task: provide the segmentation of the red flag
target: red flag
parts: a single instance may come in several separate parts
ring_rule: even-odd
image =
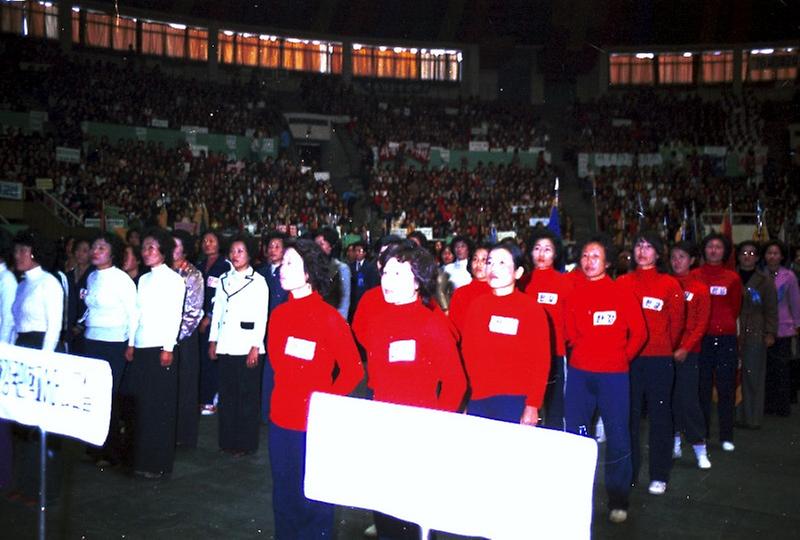
[[[734,247],[732,231],[732,206],[729,206],[724,215],[721,230],[722,234],[726,237],[732,246]],[[735,270],[736,262],[736,258],[733,254],[733,249],[731,255],[724,263],[724,266],[732,270]]]

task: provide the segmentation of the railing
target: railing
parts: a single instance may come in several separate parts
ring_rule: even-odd
[[[83,226],[82,219],[78,216],[52,195],[46,191],[36,188],[28,187],[26,189],[31,196],[42,203],[48,209],[60,220],[65,224],[70,226],[77,227]]]

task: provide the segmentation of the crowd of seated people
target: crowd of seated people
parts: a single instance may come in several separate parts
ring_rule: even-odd
[[[151,126],[153,120],[166,121],[169,129],[179,129],[183,126],[203,127],[214,133],[233,134],[257,133],[262,136],[272,136],[280,121],[273,93],[266,89],[264,81],[254,77],[246,81],[218,82],[207,78],[173,75],[156,66],[148,66],[133,57],[126,57],[120,62],[108,58],[61,52],[58,43],[33,40],[3,35],[0,42],[0,109],[19,111],[46,111],[62,143],[80,140],[80,123],[84,121],[105,122],[136,126]]]
[[[480,101],[474,98],[444,99],[416,96],[390,96],[364,92],[354,85],[344,83],[338,78],[326,76],[307,76],[301,85],[301,95],[309,111],[323,114],[346,115],[351,117],[351,128],[360,142],[369,147],[381,147],[390,142],[406,142],[423,143],[455,150],[467,150],[471,140],[487,141],[490,148],[526,150],[533,147],[545,147],[549,137],[536,109],[528,104]]]
[[[724,91],[720,99],[705,99],[694,93],[672,92],[657,92],[651,89],[639,89],[635,91],[609,93],[594,101],[573,105],[574,136],[570,143],[580,152],[650,153],[659,151],[662,146],[726,146],[740,151],[760,144],[764,124],[761,115],[761,102],[751,93],[735,94]]]
[[[328,182],[318,182],[313,176],[313,169],[305,172],[297,165],[283,158],[261,160],[234,160],[217,153],[194,155],[188,147],[169,148],[150,142],[120,140],[113,144],[106,139],[89,139],[79,164],[60,162],[55,159],[55,143],[52,136],[35,133],[28,135],[9,129],[0,138],[0,163],[8,180],[34,186],[37,178],[52,178],[53,194],[82,221],[86,218],[99,218],[104,208],[115,207],[130,223],[147,222],[155,216],[163,225],[183,222],[196,225],[195,232],[207,227],[240,230],[260,231],[279,223],[294,223],[308,229],[349,223],[350,209]]]

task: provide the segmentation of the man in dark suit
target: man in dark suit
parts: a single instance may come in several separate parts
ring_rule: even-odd
[[[288,301],[288,292],[281,287],[280,280],[280,269],[284,253],[284,246],[287,235],[276,230],[262,236],[261,247],[261,253],[264,264],[256,269],[265,279],[269,288],[269,302],[268,311],[269,317],[276,306]],[[268,422],[269,418],[271,391],[273,387],[273,372],[268,357],[266,357],[262,376],[261,407],[262,422]]]
[[[367,248],[365,242],[361,241],[353,242],[355,261],[350,264],[351,276],[351,297],[349,319],[351,321],[360,299],[364,292],[380,284],[380,277],[376,264],[367,259]]]

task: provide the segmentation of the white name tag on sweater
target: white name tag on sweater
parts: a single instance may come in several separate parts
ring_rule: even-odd
[[[710,294],[713,296],[723,296],[727,295],[727,288],[723,286],[711,286],[710,289]]]
[[[400,340],[389,343],[389,362],[413,362],[416,358],[416,340],[410,339],[412,340]]]
[[[609,326],[613,325],[616,320],[617,316],[617,312],[614,310],[610,311],[601,311],[593,313],[593,326]]]
[[[694,295],[692,292],[688,291],[684,291],[685,301],[689,302],[693,300],[694,296]]]
[[[295,357],[304,360],[311,360],[314,358],[316,346],[316,342],[290,336],[289,336],[286,343],[284,352],[286,355]]]
[[[662,299],[652,297],[644,296],[642,299],[642,308],[655,311],[662,311],[664,303]]]
[[[517,335],[519,323],[519,320],[515,318],[493,315],[490,320],[489,325],[490,332],[513,336]]]
[[[555,305],[558,301],[558,294],[554,293],[542,292],[538,292],[537,302],[541,304]]]

